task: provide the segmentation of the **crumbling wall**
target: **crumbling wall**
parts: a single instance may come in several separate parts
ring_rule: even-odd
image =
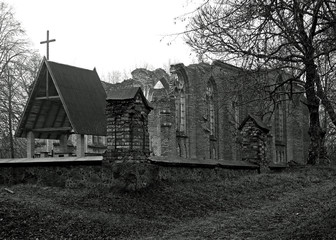
[[[241,129],[242,141],[242,160],[257,164],[260,166],[261,170],[266,170],[269,165],[269,161],[266,156],[266,150],[267,132],[263,131],[260,127],[258,127],[252,119],[249,119]]]

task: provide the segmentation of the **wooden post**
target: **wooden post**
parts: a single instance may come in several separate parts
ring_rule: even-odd
[[[85,156],[84,139],[84,135],[82,134],[76,134],[76,153],[77,157],[83,157]]]
[[[60,138],[60,151],[63,153],[67,153],[68,151],[67,143],[68,139],[68,135],[66,134],[62,134]]]
[[[29,133],[28,131],[27,138],[27,158],[32,158],[34,157],[35,147],[35,139],[34,134],[31,130]]]

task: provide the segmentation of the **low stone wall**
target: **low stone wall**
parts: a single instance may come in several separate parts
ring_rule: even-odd
[[[251,174],[255,174],[259,172],[255,168],[254,170],[248,169],[229,169],[218,167],[212,168],[192,167],[162,166],[158,166],[158,174],[157,179],[160,181],[210,181],[223,180],[241,176]]]
[[[109,189],[114,188],[130,190],[135,190],[147,187],[159,181],[209,181],[229,179],[235,177],[248,174],[254,174],[258,172],[257,170],[245,169],[228,169],[216,167],[212,168],[192,167],[165,166],[149,163],[120,163],[114,164],[107,163],[100,165],[69,165],[21,166],[20,165],[0,167],[0,184],[17,184],[26,183],[71,188],[100,188]]]

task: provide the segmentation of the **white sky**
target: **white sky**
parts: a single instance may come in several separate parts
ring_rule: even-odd
[[[21,23],[33,45],[33,49],[37,49],[42,56],[46,56],[46,44],[41,45],[40,42],[46,40],[46,31],[49,30],[50,39],[56,39],[56,42],[50,43],[49,60],[90,69],[96,68],[101,78],[109,72],[116,70],[123,72],[148,65],[157,68],[173,63],[182,62],[186,65],[190,64],[194,58],[188,46],[184,43],[182,38],[175,39],[169,47],[167,44],[171,38],[166,38],[160,42],[164,35],[180,32],[184,29],[184,24],[178,21],[174,25],[174,18],[187,12],[195,7],[187,0],[69,0],[5,0],[14,10],[16,19]]]

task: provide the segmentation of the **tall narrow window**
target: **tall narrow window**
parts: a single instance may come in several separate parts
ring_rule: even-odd
[[[236,129],[239,127],[240,123],[240,111],[239,107],[238,103],[239,104],[237,100],[233,100],[232,103],[232,110],[234,125]]]
[[[211,81],[209,81],[207,85],[207,90],[206,94],[207,96],[207,100],[209,112],[210,133],[210,135],[214,136],[215,135],[216,127],[215,128],[216,123],[215,114],[214,97],[214,89],[213,85]]]
[[[284,139],[284,119],[283,104],[281,101],[279,104],[279,138],[282,142]]]
[[[186,110],[185,99],[185,95],[183,91],[181,91],[180,98],[180,130],[181,132],[185,132],[186,128]]]
[[[275,122],[276,128],[275,126],[276,136],[276,140],[280,141],[284,141],[284,119],[283,104],[282,102],[278,102],[277,104],[276,102],[275,113]]]
[[[186,132],[186,88],[185,84],[184,79],[177,76],[177,74],[174,74],[173,79],[174,77],[175,90],[175,94],[176,98],[175,103],[176,113],[175,111],[176,125],[176,130],[180,132]]]
[[[275,114],[274,118],[275,122],[275,139],[276,157],[275,161],[278,162],[286,162],[286,132],[285,126],[287,125],[285,124],[286,118],[285,120],[286,114],[285,110],[286,104],[285,99],[285,95],[283,94],[284,90],[283,88],[280,88],[280,92],[277,95],[275,101],[276,99],[275,108]]]
[[[175,116],[176,130],[179,130],[180,128],[180,116],[179,105],[180,105],[178,92],[176,93],[175,108]]]

